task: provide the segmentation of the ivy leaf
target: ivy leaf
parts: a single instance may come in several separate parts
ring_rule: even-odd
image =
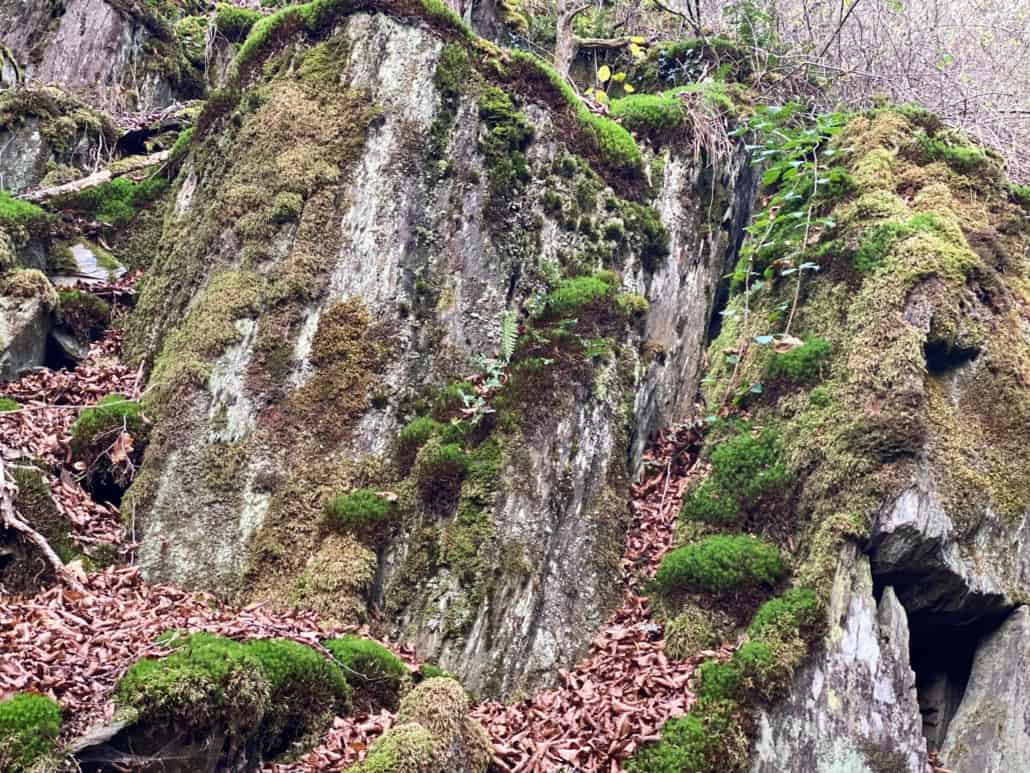
[[[726,361],[728,364],[735,365],[739,362],[739,357],[736,355],[726,355]]]
[[[775,338],[771,335],[755,335],[754,340],[760,345],[767,345],[771,343]]]
[[[597,81],[600,83],[606,83],[610,79],[612,74],[609,65],[602,65],[597,71]]]
[[[758,382],[752,384],[748,392],[755,394],[762,394],[764,390],[762,384]]]

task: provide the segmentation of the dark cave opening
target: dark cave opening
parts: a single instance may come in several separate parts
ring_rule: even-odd
[[[983,607],[944,612],[920,610],[910,611],[905,603],[906,598],[905,587],[881,577],[874,579],[876,599],[880,599],[884,586],[893,585],[908,615],[909,641],[909,664],[915,676],[915,687],[928,751],[938,751],[943,745],[949,725],[963,699],[972,671],[975,655],[983,640],[1001,625],[1011,610],[997,604],[999,599],[988,597],[981,599]]]

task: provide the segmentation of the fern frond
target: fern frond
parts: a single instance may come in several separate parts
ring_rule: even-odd
[[[514,312],[509,310],[502,315],[501,326],[501,360],[505,365],[509,363],[514,353],[518,337],[518,329]]]

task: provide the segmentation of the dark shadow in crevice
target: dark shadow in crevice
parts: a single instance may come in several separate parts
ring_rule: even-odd
[[[982,609],[940,614],[926,611],[908,612],[909,634],[909,663],[915,675],[917,696],[928,751],[938,751],[943,744],[949,724],[960,706],[968,684],[976,652],[983,640],[1001,625],[1011,609],[987,603]],[[875,579],[875,595],[879,601],[883,588],[889,585],[899,591],[899,584],[880,578]],[[906,595],[902,586],[899,599]]]
[[[980,351],[979,347],[963,347],[950,345],[943,341],[928,341],[924,345],[924,353],[927,369],[931,374],[942,375],[951,372],[977,357]]]

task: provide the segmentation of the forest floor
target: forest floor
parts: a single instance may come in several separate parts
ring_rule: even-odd
[[[109,504],[96,503],[79,484],[69,453],[70,431],[79,409],[112,392],[138,397],[141,374],[120,363],[121,336],[113,329],[93,346],[88,357],[73,370],[36,369],[0,390],[23,405],[19,411],[0,413],[0,445],[6,465],[30,458],[41,459],[58,472],[47,477],[57,506],[70,519],[74,540],[84,549],[104,542],[116,544],[127,564],[80,576],[81,586],[58,584],[30,598],[0,596],[0,696],[20,690],[36,690],[59,700],[65,716],[64,737],[69,740],[111,717],[113,687],[129,665],[141,656],[163,654],[152,642],[166,629],[204,630],[238,639],[284,637],[317,647],[321,638],[355,628],[330,625],[308,612],[275,610],[260,605],[238,608],[222,604],[209,595],[143,581],[132,562],[136,527]],[[633,522],[626,538],[622,561],[623,601],[595,637],[584,660],[568,671],[559,671],[559,685],[507,706],[494,700],[477,704],[472,713],[487,729],[494,743],[494,768],[499,771],[616,771],[641,743],[656,739],[662,723],[687,711],[693,700],[689,679],[701,660],[729,656],[729,649],[699,652],[689,660],[675,662],[666,657],[661,626],[654,622],[642,586],[669,547],[683,492],[698,473],[697,452],[701,435],[694,426],[682,426],[662,432],[645,457],[644,475],[632,491]],[[266,766],[276,773],[307,773],[341,770],[364,756],[369,744],[392,724],[393,716],[385,713],[337,718],[322,744],[294,764]],[[412,653],[386,643],[412,667],[418,664]],[[128,291],[127,281],[107,291]]]

